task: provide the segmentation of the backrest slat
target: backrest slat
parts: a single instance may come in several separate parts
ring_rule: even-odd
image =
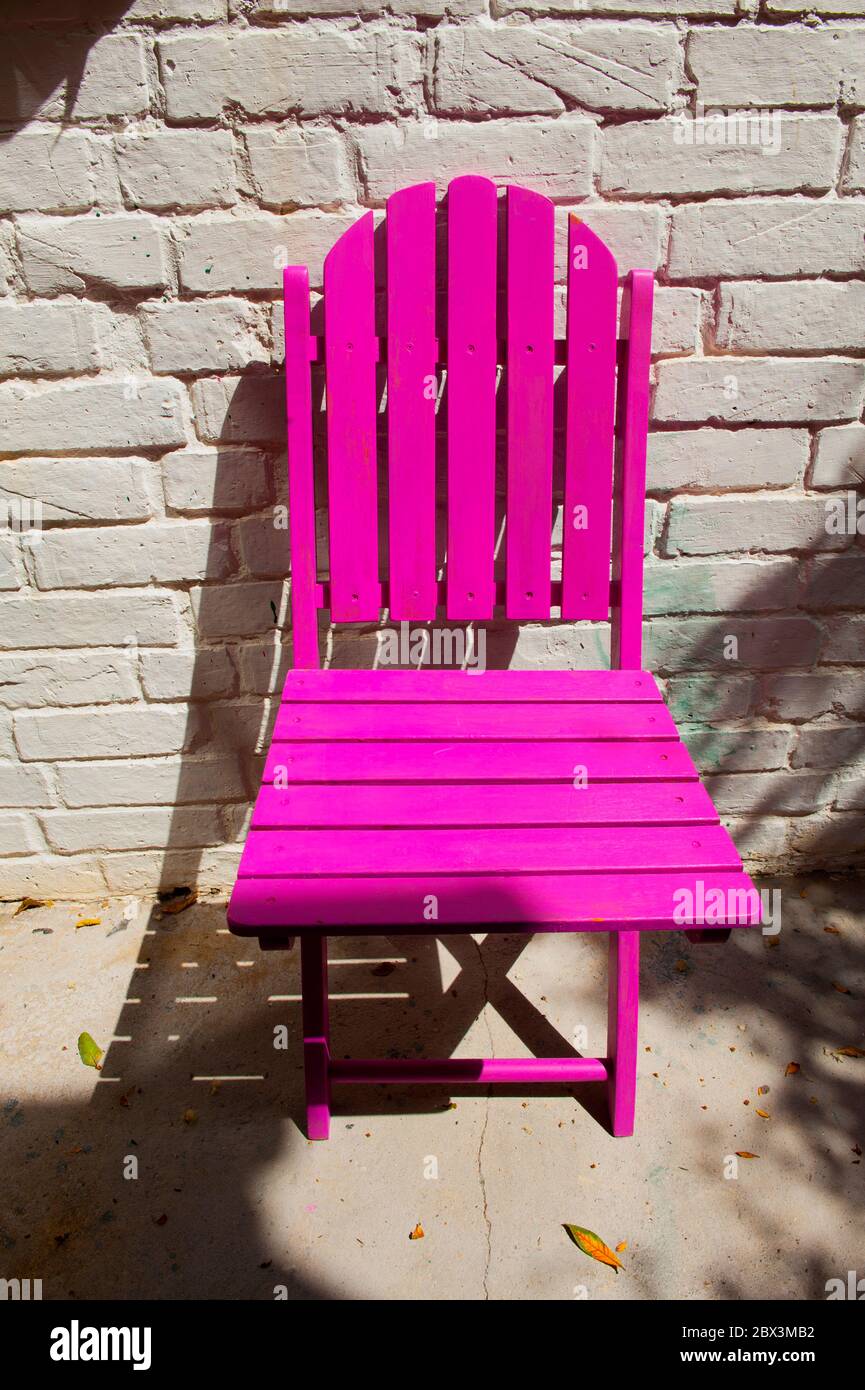
[[[379,617],[380,591],[378,568],[378,488],[375,369],[377,357],[374,311],[373,218],[371,211],[345,232],[326,257],[324,268],[324,290],[331,610],[333,621],[375,620]]]
[[[607,246],[573,215],[568,228],[565,473],[562,570],[562,619],[608,620],[610,601],[610,566],[616,343],[617,265]]]
[[[494,598],[496,383],[496,247],[497,196],[493,182],[471,174],[451,181],[448,198],[448,368],[447,372],[448,486],[447,613],[451,620],[489,619],[493,616]]]
[[[618,598],[612,614],[611,667],[619,669],[641,669],[647,429],[648,425],[652,319],[654,279],[650,270],[636,270],[629,273],[622,304],[621,319],[625,347],[618,390],[615,533],[613,543],[613,576],[618,582]]]
[[[435,185],[430,183],[407,188],[390,197],[387,204],[387,384],[389,508],[389,605],[391,620],[434,620],[437,604],[435,517],[436,342],[435,333]]]
[[[506,615],[516,619],[549,619],[551,602],[551,532],[554,354],[554,208],[549,199],[521,187],[507,188],[507,429]]]

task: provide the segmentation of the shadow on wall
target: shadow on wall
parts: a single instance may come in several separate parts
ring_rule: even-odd
[[[112,30],[131,8],[133,0],[33,0],[6,0],[0,25],[3,41],[0,45],[0,122],[23,123],[37,117],[57,119],[64,123],[80,113],[84,102],[87,115],[100,116],[105,96],[104,89],[88,91],[87,67],[95,44]],[[0,129],[0,142],[16,134],[14,129]]]

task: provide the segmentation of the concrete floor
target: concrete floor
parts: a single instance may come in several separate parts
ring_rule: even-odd
[[[783,926],[779,939],[739,931],[726,946],[690,946],[681,934],[644,937],[637,1137],[615,1140],[607,1133],[604,1089],[591,1085],[529,1097],[477,1090],[341,1088],[330,1143],[310,1144],[303,1136],[297,953],[267,953],[226,933],[223,904],[214,896],[176,916],[157,917],[150,902],[64,903],[14,914],[15,904],[0,908],[0,1165],[5,1199],[0,1212],[0,1277],[42,1278],[44,1297],[272,1299],[284,1287],[290,1299],[822,1299],[827,1279],[865,1270],[862,1207],[865,1184],[865,1058],[840,1057],[833,1049],[865,1045],[865,880],[816,878],[782,882]],[[339,940],[330,951],[334,1046],[343,1055],[501,1055],[578,1050],[597,1055],[605,1047],[606,937],[521,937]],[[619,1275],[584,1256],[566,1237],[563,1221],[594,1229],[612,1246],[627,1241]],[[75,1043],[85,1029],[107,1050],[101,1074],[81,1065]],[[725,1177],[736,1149],[759,1154]],[[272,1046],[278,1025],[288,1028],[288,1049]],[[426,1236],[408,1240],[418,1222]]]

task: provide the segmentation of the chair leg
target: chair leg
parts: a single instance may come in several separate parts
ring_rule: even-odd
[[[608,1036],[607,1051],[610,1074],[608,1085],[612,1133],[621,1137],[632,1135],[634,1131],[637,1049],[639,974],[639,932],[635,930],[610,932],[609,951]]]
[[[307,1135],[310,1140],[323,1140],[329,1137],[330,1110],[328,981],[327,976],[327,937],[321,933],[303,932],[301,936],[301,972],[303,1039],[306,1097]]]

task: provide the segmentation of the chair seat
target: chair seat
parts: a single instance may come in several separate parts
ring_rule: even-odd
[[[652,674],[635,671],[508,671],[502,672],[301,670],[289,672],[228,915],[232,930],[244,936],[336,928],[341,935],[391,927],[403,931],[679,929],[693,922],[714,927],[759,924],[759,898],[682,742]]]

